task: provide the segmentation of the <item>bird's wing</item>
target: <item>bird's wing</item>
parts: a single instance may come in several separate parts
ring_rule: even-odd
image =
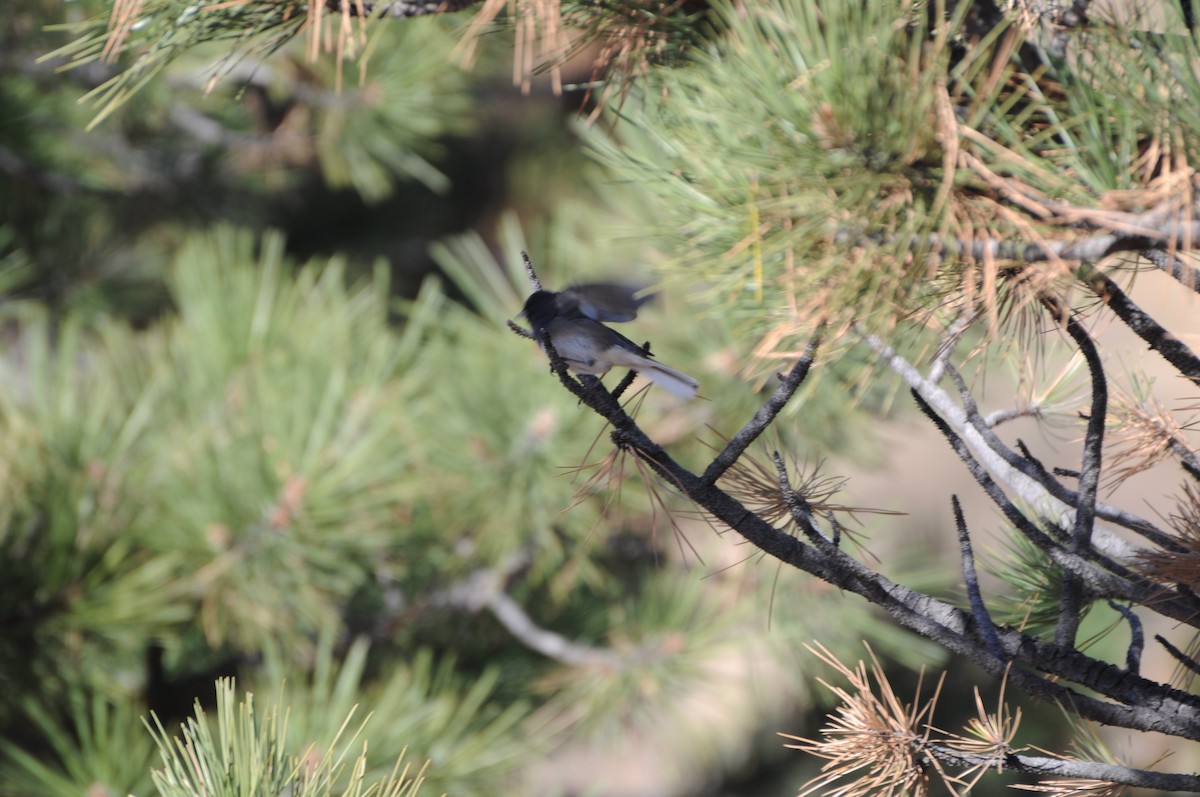
[[[576,313],[596,321],[623,322],[633,320],[637,315],[638,309],[652,297],[648,295],[637,295],[645,289],[641,286],[615,283],[574,284],[558,294],[558,312],[568,317]]]

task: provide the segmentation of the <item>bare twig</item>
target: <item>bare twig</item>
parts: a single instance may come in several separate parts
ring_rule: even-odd
[[[1144,630],[1141,622],[1137,615],[1130,609],[1111,600],[1107,600],[1108,605],[1123,616],[1130,625],[1131,638],[1126,658],[1126,668],[1131,672],[1136,673],[1140,672],[1140,663],[1144,645]]]
[[[520,642],[527,647],[552,659],[573,665],[597,665],[612,667],[620,663],[621,657],[612,650],[583,645],[574,642],[563,636],[538,626],[519,604],[503,591],[495,590],[487,596],[486,606],[501,624]]]
[[[361,2],[350,2],[347,6],[350,16],[375,16],[394,19],[411,18],[459,11],[477,4],[482,0],[385,0],[381,3],[368,0]],[[326,0],[325,5],[329,11],[339,12],[343,9],[342,0]]]
[[[746,449],[774,420],[807,376],[811,366],[820,341],[819,331],[809,342],[803,355],[786,376],[781,377],[780,384],[770,398],[758,411],[752,420],[743,427],[711,462],[701,477],[702,483],[713,485],[727,469],[731,467]]]
[[[1139,253],[1160,269],[1191,290],[1200,293],[1200,271],[1186,264],[1178,257],[1162,249],[1145,249]],[[1184,5],[1190,5],[1189,0],[1185,0]]]
[[[1193,658],[1182,651],[1160,635],[1156,635],[1155,638],[1167,651],[1173,657],[1186,669],[1197,675],[1200,675],[1200,663]]]
[[[1178,774],[1139,769],[1101,761],[1088,761],[1027,755],[1011,752],[1003,757],[1003,766],[1005,770],[1055,777],[1101,780],[1144,788],[1166,791],[1200,792],[1200,776],[1192,774]],[[993,765],[994,756],[987,754],[972,754],[963,752],[943,744],[931,743],[925,746],[925,751],[947,766],[968,768]]]
[[[1080,280],[1132,330],[1191,382],[1200,385],[1200,359],[1189,347],[1159,324],[1130,299],[1112,279],[1086,261],[1075,270]]]
[[[902,378],[908,386],[928,402],[949,425],[966,439],[982,463],[1023,501],[1033,507],[1038,514],[1052,518],[1057,525],[1068,528],[1073,526],[1075,509],[1071,501],[1027,473],[1016,457],[1001,444],[999,449],[993,447],[984,430],[976,428],[968,418],[966,411],[957,405],[946,392],[924,376],[908,361],[876,335],[858,330],[866,343],[892,371]],[[1132,560],[1137,551],[1124,539],[1102,528],[1096,530],[1094,540],[1097,549],[1120,561]],[[1131,522],[1143,527],[1154,527],[1149,522],[1133,516],[1127,511],[1099,503],[1096,510],[1102,518],[1125,525]]]
[[[1067,319],[1067,330],[1086,360],[1091,378],[1092,403],[1085,436],[1079,485],[1079,500],[1076,505],[1076,516],[1070,539],[1070,551],[1078,556],[1090,549],[1096,510],[1096,499],[1100,478],[1108,392],[1101,359],[1091,338],[1073,315]],[[1073,645],[1082,613],[1083,585],[1074,573],[1068,571],[1064,575],[1059,621],[1056,631],[1056,641],[1063,645]]]
[[[780,494],[794,521],[804,534],[814,540],[824,542],[824,538],[815,524],[811,506],[806,499],[791,487],[784,459],[778,451],[773,451],[773,458],[778,475]]]
[[[509,329],[519,336],[532,340],[537,340],[533,333],[510,320],[506,322]]]
[[[1103,562],[1107,569],[1088,559],[1079,552],[1068,550],[1031,522],[1008,498],[984,468],[977,462],[966,444],[917,392],[912,391],[920,409],[935,425],[951,445],[972,475],[1013,526],[1067,572],[1076,575],[1090,591],[1100,596],[1119,597],[1142,604],[1152,603],[1161,613],[1189,624],[1200,623],[1200,615],[1193,601],[1169,594],[1137,575],[1125,570],[1118,574],[1111,571],[1113,563]]]
[[[969,532],[965,520],[957,495],[952,495],[951,499],[955,522],[960,544],[960,553],[964,582],[972,612],[979,632],[993,655],[1000,659],[1004,659],[1004,653],[989,613],[984,602],[980,591]]]
[[[592,665],[615,666],[621,658],[611,650],[582,645],[539,626],[519,604],[505,592],[506,583],[518,572],[527,568],[532,556],[526,551],[512,556],[498,568],[479,568],[461,582],[431,598],[433,604],[466,609],[474,613],[485,608],[523,645],[554,660],[573,665]]]
[[[521,255],[527,277],[531,286],[532,290],[537,291],[543,290],[541,282],[537,276],[530,257],[526,251],[522,250]]]

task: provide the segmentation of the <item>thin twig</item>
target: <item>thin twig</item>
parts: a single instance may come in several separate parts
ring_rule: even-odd
[[[1076,552],[1067,550],[1034,524],[1012,503],[987,472],[973,456],[967,445],[917,392],[912,393],[923,414],[930,419],[951,445],[971,474],[1012,525],[1067,572],[1077,575],[1091,590],[1101,595],[1120,597],[1140,603],[1156,600],[1155,606],[1177,619],[1187,622],[1200,622],[1200,616],[1187,616],[1195,609],[1173,606],[1171,601],[1157,600],[1162,594],[1098,567]]]
[[[486,605],[495,618],[523,645],[554,660],[573,665],[598,665],[613,667],[620,663],[621,657],[611,650],[578,644],[561,635],[538,626],[523,608],[505,592],[497,590],[488,595]]]
[[[1200,663],[1176,647],[1161,635],[1155,635],[1155,639],[1183,666],[1194,674],[1200,675]]]
[[[1095,517],[1097,495],[1103,458],[1103,440],[1107,409],[1107,386],[1100,356],[1091,338],[1072,314],[1067,320],[1067,331],[1083,354],[1090,373],[1092,402],[1085,435],[1079,483],[1079,500],[1076,505],[1076,516],[1070,539],[1070,551],[1077,556],[1090,549]],[[1073,646],[1082,615],[1083,585],[1074,573],[1066,572],[1064,578],[1058,625],[1056,629],[1056,642],[1066,646]],[[1053,314],[1058,307],[1047,302],[1047,307]]]
[[[1200,358],[1181,340],[1163,327],[1129,298],[1114,281],[1086,260],[1077,268],[1076,273],[1080,280],[1134,332],[1173,366],[1187,379],[1200,386]]]
[[[969,533],[957,494],[951,495],[951,499],[955,522],[960,544],[960,553],[963,576],[968,598],[978,630],[992,654],[1001,660],[1005,660],[1005,654],[998,638],[995,627],[981,595]]]
[[[1195,479],[1200,480],[1200,458],[1179,439],[1172,435],[1168,442],[1168,447],[1178,459],[1182,467]]]
[[[748,423],[729,441],[725,447],[711,462],[701,477],[702,482],[709,485],[714,484],[737,460],[746,449],[773,421],[787,403],[808,374],[814,359],[820,340],[819,330],[809,342],[803,355],[787,375],[782,377],[779,385],[768,400]]]
[[[1186,264],[1178,257],[1162,249],[1145,249],[1140,254],[1161,270],[1186,287],[1200,294],[1200,271]],[[1185,0],[1185,8],[1189,3]]]
[[[509,329],[518,335],[527,339],[536,341],[537,340],[533,333],[517,324],[510,319],[506,323]]]
[[[791,487],[784,459],[778,450],[772,453],[778,476],[780,494],[793,519],[799,528],[811,539],[815,542],[827,542],[814,523],[812,508],[808,501]]]
[[[893,372],[900,376],[911,389],[918,392],[958,432],[967,439],[985,465],[1023,500],[1040,513],[1054,518],[1059,525],[1071,526],[1075,511],[1072,503],[1026,472],[1015,456],[1002,445],[997,449],[989,442],[984,429],[977,429],[969,420],[965,411],[953,402],[948,393],[926,378],[906,359],[876,335],[855,327],[862,339]],[[1096,546],[1115,559],[1126,561],[1137,555],[1135,549],[1124,539],[1103,529],[1097,529]],[[1134,518],[1126,511],[1105,505],[1098,505],[1097,509],[1105,519],[1125,525],[1133,519],[1140,526],[1153,526],[1146,521]]]
[[[1098,780],[1163,791],[1200,792],[1200,776],[1192,774],[1167,773],[1150,770],[1144,770],[1101,761],[1087,761],[1026,755],[1010,751],[1002,759],[1003,769],[1058,778]],[[939,743],[927,743],[922,749],[946,766],[967,768],[983,766],[996,766],[995,753],[967,753]]]
[[[385,0],[385,2],[371,2],[371,0],[364,0],[360,3],[352,2],[345,7],[351,17],[363,16],[368,17],[375,16],[394,19],[412,18],[445,13],[453,13],[477,4],[482,0]],[[343,7],[341,0],[325,0],[325,7],[331,11],[341,11]]]
[[[1108,605],[1123,616],[1130,625],[1131,638],[1126,658],[1126,669],[1133,673],[1140,673],[1140,662],[1144,647],[1144,631],[1142,623],[1136,614],[1131,609],[1111,600],[1107,600]]]
[[[533,291],[538,291],[543,290],[541,282],[537,276],[530,257],[526,251],[522,250],[521,255],[527,277]]]
[[[523,645],[554,660],[573,665],[593,665],[616,666],[620,661],[620,656],[613,651],[580,644],[538,625],[520,605],[506,593],[506,584],[515,574],[527,568],[532,559],[530,551],[522,551],[511,556],[498,567],[477,569],[461,582],[439,593],[430,600],[433,604],[464,609],[475,612],[486,609]]]

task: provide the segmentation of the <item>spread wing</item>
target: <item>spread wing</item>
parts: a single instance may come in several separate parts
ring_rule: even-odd
[[[637,316],[638,308],[651,299],[650,295],[637,295],[645,291],[642,286],[614,283],[575,284],[557,294],[557,309],[559,314],[566,317],[578,315],[597,321],[622,322],[633,320]]]

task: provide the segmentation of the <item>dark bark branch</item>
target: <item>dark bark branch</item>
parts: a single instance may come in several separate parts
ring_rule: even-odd
[[[1097,505],[1097,517],[1119,525],[1141,535],[1154,544],[1169,550],[1181,553],[1187,551],[1186,547],[1144,519],[1113,507]],[[1045,468],[1039,459],[1035,457],[1022,440],[1018,439],[1016,444],[1024,460],[1032,465],[1038,475],[1033,477],[1037,481],[1047,486],[1053,485],[1056,492],[1052,491],[1054,495],[1074,507],[1078,501],[1078,494],[1056,480]],[[1072,477],[1077,479],[1079,474],[1073,473]]]
[[[1024,456],[1019,457],[1004,444],[981,416],[965,381],[956,369],[947,364],[946,371],[958,389],[967,420],[990,449],[1023,474],[1043,487],[1050,494],[1078,511],[1081,502],[1080,493],[1070,490],[1046,471],[1039,461],[1032,457],[1022,443],[1017,442]],[[1106,508],[1097,506],[1093,497],[1092,503],[1098,516],[1119,522],[1160,544],[1182,552],[1183,547],[1169,537],[1140,519],[1121,517]],[[1133,571],[1094,550],[1090,546],[1077,553],[1099,564],[1107,570],[1128,580],[1142,583],[1143,588],[1149,588],[1150,584]]]
[[[1176,647],[1159,634],[1154,637],[1179,663],[1194,674],[1200,675],[1200,663]]]
[[[1068,648],[1047,643],[1013,629],[996,630],[1005,659],[1001,661],[980,642],[972,614],[891,581],[858,562],[818,535],[808,544],[772,526],[714,484],[680,466],[662,447],[652,441],[597,381],[588,387],[568,378],[562,380],[582,401],[612,424],[614,443],[636,454],[648,467],[704,510],[710,517],[728,526],[765,553],[842,589],[859,595],[887,611],[898,623],[931,639],[953,652],[963,655],[999,678],[1011,659],[1065,681],[1070,681],[1117,702],[1110,703],[1019,667],[1011,669],[1009,676],[1014,685],[1041,699],[1059,702],[1086,717],[1100,722],[1140,730],[1154,730],[1200,741],[1200,699],[1163,684],[1154,683]],[[1067,566],[1091,567],[1067,554]]]
[[[386,0],[379,2],[372,0],[363,0],[361,4],[352,0],[326,0],[325,6],[328,11],[340,12],[344,4],[351,17],[363,16],[365,17],[376,16],[395,19],[411,18],[446,13],[453,13],[478,4],[482,0]]]
[[[773,451],[773,458],[779,480],[781,496],[793,519],[804,534],[815,542],[825,542],[824,538],[815,524],[811,506],[808,501],[791,487],[784,459],[778,451]]]
[[[1200,775],[1167,773],[1140,769],[1099,761],[1086,761],[1026,755],[1015,752],[1009,752],[998,758],[994,755],[965,753],[941,743],[927,743],[920,748],[944,765],[959,768],[985,768],[1000,766],[1005,770],[1061,778],[1100,780],[1163,791],[1200,792]]]
[[[1168,443],[1168,447],[1179,460],[1181,466],[1195,479],[1200,480],[1200,458],[1181,441],[1172,435]]]
[[[1080,280],[1132,330],[1191,382],[1200,385],[1200,358],[1182,341],[1159,324],[1131,300],[1115,282],[1088,262],[1083,262],[1075,272]]]
[[[527,339],[536,341],[537,339],[532,332],[522,327],[511,320],[507,320],[507,327],[516,334]]]
[[[933,409],[915,389],[913,395],[921,410],[946,438],[976,481],[1014,527],[1068,573],[1074,573],[1095,595],[1120,598],[1143,605],[1149,605],[1162,614],[1190,625],[1200,624],[1200,607],[1193,598],[1155,585],[1093,552],[1088,552],[1088,558],[1067,549],[1035,525],[1015,506],[971,453],[965,442]]]
[[[962,434],[969,439],[988,468],[992,469],[1005,484],[1016,491],[1020,499],[1056,518],[1056,522],[1071,524],[1073,517],[1073,505],[1054,495],[1036,480],[1028,476],[998,451],[993,451],[991,446],[967,419],[965,411],[951,400],[945,391],[920,374],[915,367],[875,335],[858,330],[867,344],[876,352],[883,362],[907,383],[912,390],[916,391]],[[1096,548],[1124,560],[1136,554],[1136,550],[1124,539],[1105,531],[1096,541]],[[1116,508],[1102,505],[1097,508],[1103,517],[1124,525],[1131,520],[1146,526],[1152,525]]]
[[[1004,659],[1004,654],[995,627],[988,612],[980,591],[971,542],[969,533],[957,495],[952,495],[951,499],[955,522],[960,544],[960,555],[965,587],[977,628],[992,654],[999,659]]]
[[[1076,506],[1077,496],[1069,490],[1037,463],[1026,457],[1019,456],[1004,444],[992,427],[980,413],[968,386],[959,371],[948,363],[944,368],[957,389],[967,421],[974,427],[986,445],[1011,466],[1038,484],[1051,495],[1072,507]]]
[[[819,333],[812,338],[807,346],[804,354],[786,376],[782,376],[779,385],[770,398],[758,411],[752,420],[743,427],[727,444],[706,469],[701,479],[705,484],[714,484],[726,470],[733,465],[746,449],[773,421],[787,403],[808,374],[820,341]]]
[[[1161,270],[1192,291],[1200,293],[1200,271],[1186,264],[1177,256],[1173,255],[1162,249],[1145,249],[1140,254]],[[1191,0],[1183,0],[1184,3],[1190,5]]]
[[[1133,219],[1147,231],[1143,233],[1106,232],[1076,241],[1027,242],[1002,239],[978,238],[966,241],[933,234],[912,239],[910,246],[914,248],[926,248],[959,256],[967,255],[978,261],[1008,261],[1018,263],[1034,263],[1052,260],[1099,260],[1116,253],[1171,247],[1183,251],[1195,241],[1200,241],[1200,222],[1164,220],[1147,216]],[[834,241],[840,244],[859,244],[872,241],[885,244],[894,242],[893,236],[868,234],[844,229],[835,234]]]
[[[1015,442],[1021,456],[1016,455],[992,430],[993,424],[979,414],[965,382],[956,370],[948,370],[960,393],[968,420],[994,452],[1015,468],[1040,485],[1051,495],[1073,508],[1078,506],[1080,500],[1079,493],[1069,488],[1056,479],[1032,453],[1020,438]],[[1095,509],[1098,518],[1114,523],[1137,533],[1156,545],[1182,553],[1185,547],[1144,519],[1115,507],[1097,503]],[[1071,471],[1070,476],[1078,480],[1080,473]]]
[[[1135,674],[1140,671],[1140,663],[1144,645],[1144,631],[1141,621],[1132,610],[1109,599],[1108,603],[1111,608],[1121,614],[1130,625],[1131,638],[1126,658],[1126,669]]]
[[[1076,343],[1088,366],[1091,379],[1092,402],[1084,441],[1079,492],[1075,521],[1070,538],[1070,551],[1077,556],[1091,550],[1091,540],[1102,459],[1103,436],[1107,410],[1107,386],[1100,357],[1092,339],[1072,315],[1067,321],[1067,332]],[[1061,645],[1073,646],[1083,610],[1083,585],[1074,572],[1067,571],[1064,578],[1056,640]]]

